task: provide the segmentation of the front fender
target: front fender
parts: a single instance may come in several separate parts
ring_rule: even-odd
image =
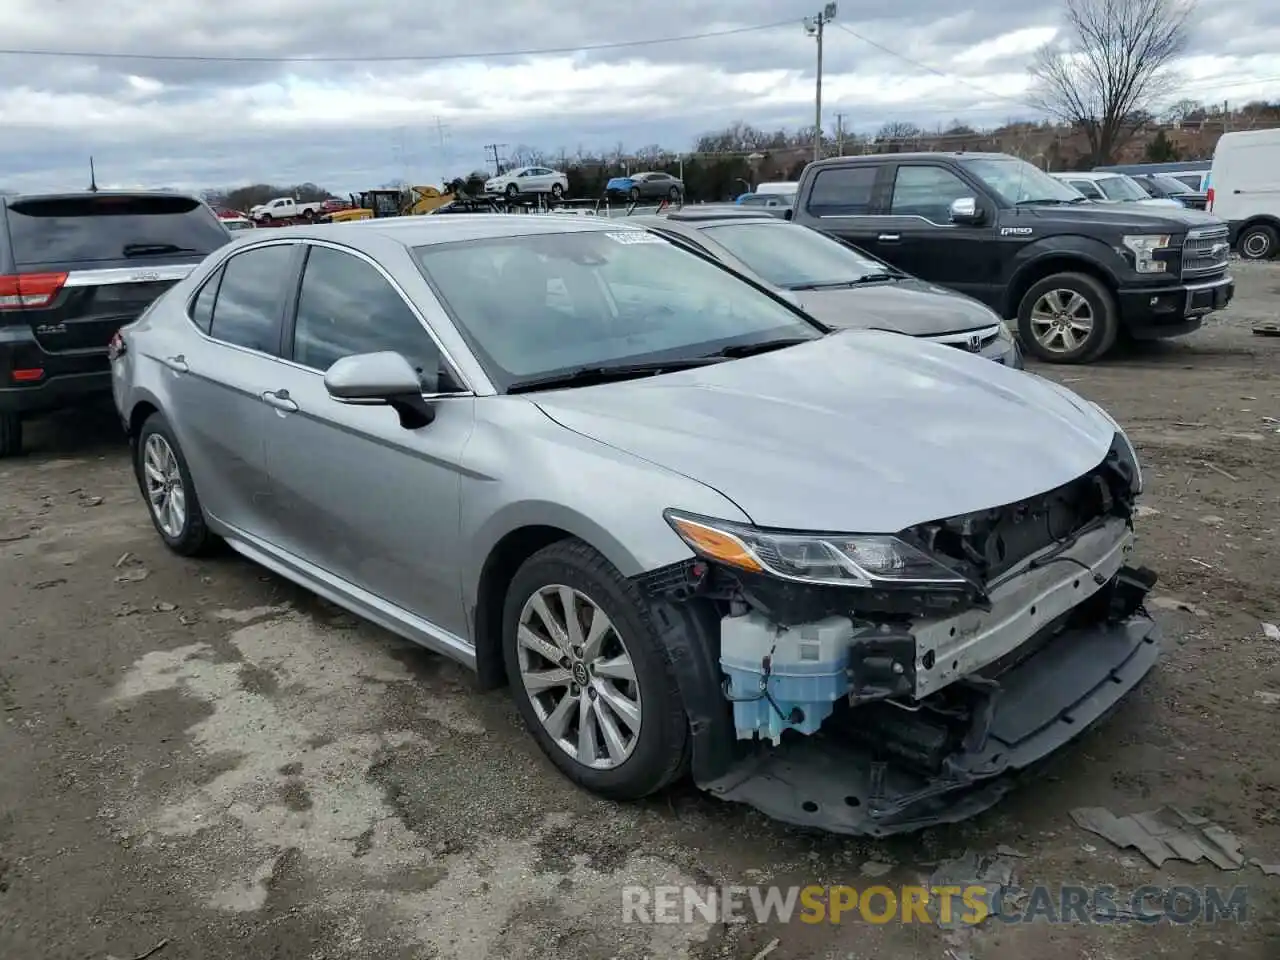
[[[1114,248],[1100,240],[1080,235],[1059,235],[1045,238],[1022,247],[1011,261],[1004,314],[1011,317],[1018,305],[1014,300],[1029,274],[1048,262],[1062,260],[1083,262],[1102,274],[1113,288],[1121,287],[1123,274],[1127,271],[1127,264]]]

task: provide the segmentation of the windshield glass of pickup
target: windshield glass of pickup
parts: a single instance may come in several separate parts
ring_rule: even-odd
[[[885,266],[814,230],[780,221],[718,225],[704,228],[701,232],[720,245],[765,282],[784,289],[795,289],[851,283],[869,275],[882,275],[888,271]]]
[[[15,261],[20,266],[67,264],[100,261],[145,261],[166,256],[204,255],[227,243],[230,237],[211,210],[194,198],[179,196],[149,196],[105,194],[93,196],[35,197],[12,201],[8,209],[9,230]]]
[[[1098,179],[1094,181],[1096,185],[1108,199],[1119,201],[1136,201],[1150,199],[1150,195],[1135,181],[1126,176],[1113,176]]]
[[[699,358],[730,346],[741,347],[784,338],[818,339],[824,332],[781,303],[718,266],[655,235],[633,227],[614,231],[594,230],[444,243],[414,248],[423,272],[495,385],[504,390],[519,381],[550,376],[579,368]]]
[[[1079,200],[1079,193],[1028,162],[1013,157],[1005,158],[961,158],[960,163],[1006,203],[1010,205],[1053,202],[1068,203]]]

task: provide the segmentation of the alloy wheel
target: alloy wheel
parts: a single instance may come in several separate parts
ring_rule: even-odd
[[[1078,349],[1088,339],[1094,328],[1094,313],[1089,301],[1079,292],[1069,289],[1055,289],[1046,292],[1035,303],[1030,314],[1030,326],[1037,343],[1047,351],[1054,353],[1070,353]]]
[[[623,640],[608,615],[585,594],[565,585],[554,584],[541,587],[525,602],[518,621],[517,650],[520,677],[536,715],[559,748],[585,766],[600,770],[616,768],[630,757],[638,741],[641,723],[641,697],[635,667]]]
[[[143,454],[143,478],[149,504],[158,525],[165,535],[175,540],[181,537],[187,521],[186,493],[176,455],[166,438],[158,433],[152,433],[146,438]]]

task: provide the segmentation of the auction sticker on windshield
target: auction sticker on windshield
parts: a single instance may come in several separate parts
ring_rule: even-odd
[[[604,234],[616,242],[624,244],[641,244],[645,243],[662,244],[668,243],[665,239],[653,234],[639,230],[631,230],[623,232],[611,232]]]

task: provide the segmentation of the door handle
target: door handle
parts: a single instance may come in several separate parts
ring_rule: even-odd
[[[280,410],[288,412],[296,412],[299,408],[297,403],[292,400],[287,389],[283,389],[276,391],[266,391],[261,394],[261,399],[273,407]]]
[[[896,234],[882,234],[878,235],[877,240],[881,242],[898,242],[900,239],[900,235],[895,233]]]
[[[163,359],[164,365],[174,372],[183,373],[189,372],[189,366],[182,354],[177,356],[169,357]]]

